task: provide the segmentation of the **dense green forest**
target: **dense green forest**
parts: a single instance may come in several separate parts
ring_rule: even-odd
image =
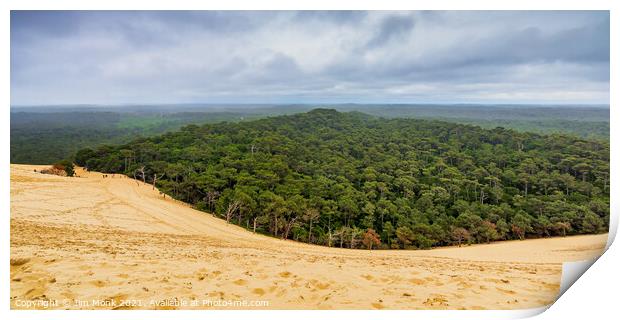
[[[87,147],[94,148],[103,144],[117,144],[126,143],[140,136],[146,137],[180,129],[183,125],[213,123],[224,121],[234,122],[247,121],[272,116],[308,112],[316,106],[307,105],[157,105],[104,107],[90,106],[48,106],[11,108],[11,148],[10,163],[50,164],[72,156],[77,150]],[[562,133],[590,139],[609,141],[609,106],[601,106],[471,105],[383,105],[344,104],[329,106],[340,111],[359,111],[379,117],[429,119],[476,125],[487,128],[503,127],[525,132],[533,132],[545,134]]]
[[[359,112],[342,113],[327,109],[317,109],[307,113],[274,117],[240,123],[224,123],[185,126],[179,131],[152,137],[136,139],[126,144],[79,150],[75,156],[76,163],[89,169],[111,173],[123,173],[156,186],[172,197],[193,204],[197,208],[254,231],[275,236],[323,245],[343,247],[418,248],[509,239],[604,232],[609,226],[609,143],[605,141],[588,141],[573,136],[524,133],[502,128],[488,129],[467,125],[428,120],[376,118]]]

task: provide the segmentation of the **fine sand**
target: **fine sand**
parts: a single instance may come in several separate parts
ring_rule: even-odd
[[[157,309],[165,308],[305,309],[512,309],[539,307],[553,303],[559,292],[562,262],[590,259],[601,254],[608,234],[505,242],[457,248],[453,247],[429,250],[385,251],[352,250],[309,245],[254,234],[160,194],[149,185],[118,175],[103,178],[101,173],[78,171],[79,177],[71,178],[35,173],[46,166],[11,165],[11,256],[10,279],[11,307],[15,309],[119,309],[124,308]],[[269,304],[257,307],[239,304]],[[230,306],[221,305],[222,301],[234,304]]]

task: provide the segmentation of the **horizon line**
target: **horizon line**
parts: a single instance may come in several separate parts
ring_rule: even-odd
[[[360,102],[340,102],[292,103],[238,102],[224,102],[220,103],[208,102],[177,102],[155,103],[146,103],[115,103],[111,104],[89,103],[69,103],[65,104],[61,103],[47,104],[11,104],[9,108],[50,107],[112,107],[135,106],[208,106],[309,106],[316,105],[323,106],[330,105],[341,106],[348,105],[371,106],[601,106],[610,107],[610,103],[561,103],[543,102],[539,103],[533,102],[522,103],[518,102],[512,103],[472,102],[423,102],[403,103],[381,102],[371,102],[366,103]]]

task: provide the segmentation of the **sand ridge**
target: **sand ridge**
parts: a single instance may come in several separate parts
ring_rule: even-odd
[[[163,195],[150,186],[121,175],[104,177],[101,173],[77,170],[79,177],[71,178],[34,173],[45,166],[11,165],[11,308],[20,309],[19,300],[95,300],[112,302],[101,306],[58,305],[52,308],[89,309],[138,308],[143,309],[179,308],[231,308],[207,306],[163,306],[144,302],[175,300],[232,300],[267,301],[269,306],[232,308],[252,309],[514,309],[538,307],[552,303],[558,294],[562,262],[589,259],[601,254],[608,235],[599,235],[506,242],[458,248],[442,248],[430,250],[373,251],[330,248],[282,240],[249,232]],[[120,303],[140,300],[142,305]]]

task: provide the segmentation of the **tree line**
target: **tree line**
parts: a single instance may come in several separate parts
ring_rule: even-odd
[[[185,126],[180,131],[147,138],[140,138],[126,144],[83,149],[76,153],[74,160],[80,166],[107,173],[123,173],[155,186],[172,197],[192,204],[199,209],[255,232],[321,245],[351,248],[425,248],[506,240],[606,232],[609,224],[609,143],[604,141],[590,141],[563,135],[544,135],[518,132],[499,127],[491,130],[474,126],[429,120],[376,118],[359,112],[342,113],[328,109],[316,109],[307,113],[274,117],[242,123],[225,123]]]

